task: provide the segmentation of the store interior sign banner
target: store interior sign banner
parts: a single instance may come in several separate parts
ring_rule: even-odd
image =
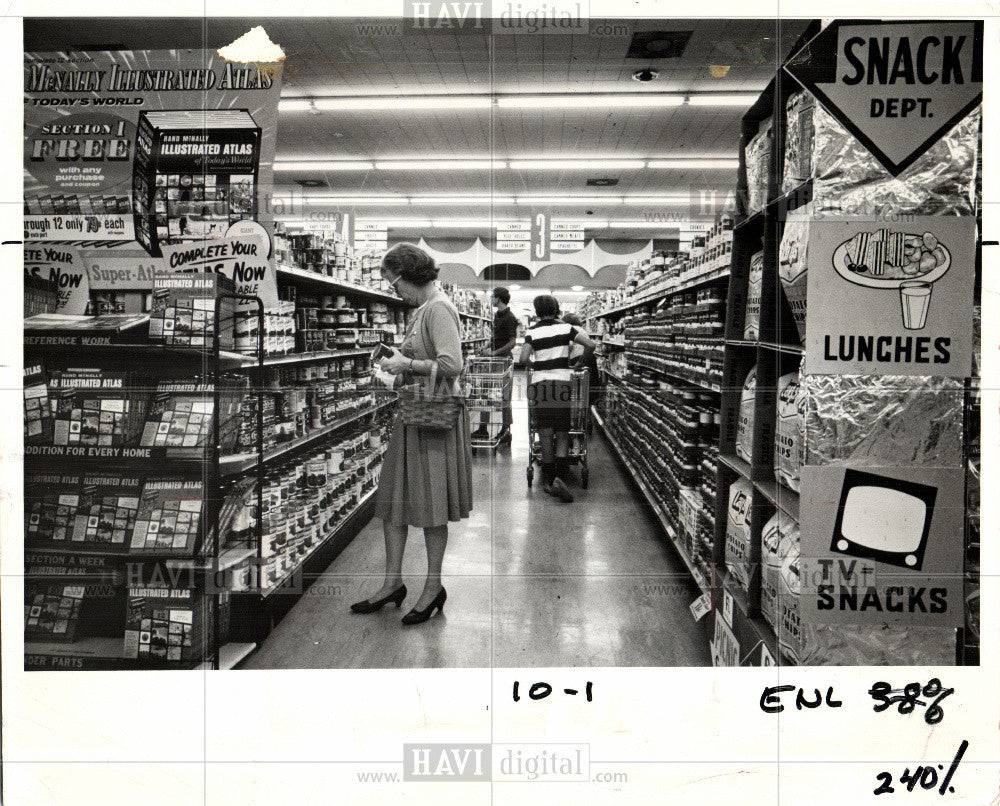
[[[829,112],[863,143],[890,173],[897,177],[982,101],[983,61],[983,22],[968,20],[943,20],[939,21],[893,21],[874,24],[870,21],[833,21],[790,61],[786,69],[818,98]]]
[[[975,221],[970,217],[927,216],[911,217],[907,221],[883,222],[876,219],[828,219],[812,221],[809,229],[807,291],[808,306],[805,367],[807,373],[938,376],[963,378],[971,374],[973,305],[975,262]]]
[[[163,256],[164,265],[167,271],[178,272],[213,272],[227,276],[234,281],[237,293],[260,297],[266,308],[277,307],[278,297],[276,274],[269,260],[270,239],[263,227],[254,221],[235,223],[223,238],[176,245],[166,249]]]
[[[917,626],[960,626],[964,620],[963,527],[964,474],[962,468],[805,466],[802,471],[800,577],[802,618],[815,623],[849,623],[873,626],[884,622]]]
[[[24,202],[25,240],[131,242],[137,238],[136,221],[143,222],[165,244],[222,235],[237,220],[258,219],[255,196],[271,188],[281,74],[266,73],[254,65],[226,62],[214,52],[169,50],[24,54],[25,112]],[[187,142],[170,132],[185,126],[206,127],[206,115],[220,118],[201,143]],[[154,145],[159,164],[178,168],[149,178],[143,174],[144,157]],[[136,200],[149,201],[148,214],[137,216]],[[159,141],[139,133],[142,126],[155,134]],[[146,251],[159,255],[145,238]],[[225,172],[220,166],[240,167]]]
[[[24,245],[24,270],[26,275],[40,278],[54,283],[57,288],[58,298],[55,313],[70,315],[85,315],[90,296],[89,274],[78,251],[73,247],[60,243],[29,243]]]

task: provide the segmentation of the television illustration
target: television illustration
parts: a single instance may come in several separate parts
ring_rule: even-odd
[[[934,512],[937,488],[851,469],[846,469],[831,545],[832,551],[917,571],[921,570]]]

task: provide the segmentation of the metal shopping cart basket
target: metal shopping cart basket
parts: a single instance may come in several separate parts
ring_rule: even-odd
[[[466,401],[470,419],[471,444],[474,451],[481,448],[496,451],[500,443],[500,437],[503,427],[503,414],[504,404],[511,399],[513,370],[513,363],[507,358],[469,357],[464,372],[464,385],[467,397]],[[485,429],[485,436],[482,435],[481,427]]]
[[[570,464],[579,466],[581,487],[587,489],[589,481],[589,471],[587,457],[588,427],[589,419],[589,384],[588,371],[585,369],[571,372],[571,429],[569,433],[569,447],[568,458]],[[529,428],[529,460],[526,472],[528,488],[532,486],[534,475],[534,463],[541,463],[541,445],[535,418],[533,402],[529,393],[528,400]],[[526,372],[526,381],[528,389],[532,383],[530,366]]]

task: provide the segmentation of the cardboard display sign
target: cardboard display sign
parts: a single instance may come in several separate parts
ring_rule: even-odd
[[[840,20],[830,24],[791,59],[786,69],[819,99],[826,109],[856,137],[893,176],[898,176],[959,121],[982,101],[982,62],[983,22],[967,20],[902,20],[889,22]]]
[[[960,626],[963,622],[963,470],[946,468],[883,468],[831,466],[807,466],[803,468],[803,492],[800,505],[802,590],[800,616],[818,624],[850,623],[872,626],[884,623],[911,626]]]
[[[230,227],[224,238],[165,247],[163,259],[167,272],[216,272],[232,279],[237,293],[260,297],[266,309],[277,307],[278,301],[276,274],[272,263],[269,259],[270,247],[270,238],[262,226],[252,221],[243,221]]]
[[[26,243],[24,249],[24,270],[26,275],[45,278],[54,282],[58,289],[58,300],[55,313],[71,315],[85,315],[90,296],[89,276],[78,251],[71,247],[60,243]]]
[[[808,249],[809,260],[805,371],[816,374],[849,374],[966,377],[971,373],[973,300],[975,253],[975,222],[969,217],[923,216],[892,223],[869,219],[823,219],[810,222]]]

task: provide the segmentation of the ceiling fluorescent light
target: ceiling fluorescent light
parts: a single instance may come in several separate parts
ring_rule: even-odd
[[[408,96],[390,96],[352,96],[317,98],[314,102],[315,108],[322,111],[383,111],[461,109],[489,109],[492,105],[492,98],[487,95],[472,96],[468,95]]]
[[[671,159],[663,159],[649,160],[647,167],[651,169],[737,169],[740,161],[736,158],[704,159],[691,159],[681,158]]]
[[[693,106],[724,106],[745,107],[749,108],[758,98],[758,94],[744,93],[725,94],[723,93],[693,93],[689,96],[688,105]]]
[[[555,170],[562,169],[595,170],[595,161],[599,163],[600,169],[641,169],[646,165],[644,160],[593,158],[595,159],[555,159],[513,160],[509,161],[509,168],[516,170]]]
[[[691,205],[693,202],[693,196],[625,196],[623,200],[624,204],[629,205],[657,205],[678,206]]]
[[[374,169],[374,163],[365,161],[339,160],[315,161],[291,161],[274,163],[273,170],[277,172],[320,171],[365,171]]]
[[[379,161],[375,163],[375,168],[380,170],[480,170],[501,169],[507,167],[505,162],[501,160],[492,161],[488,159],[480,160],[473,159],[469,160],[458,159],[450,160],[444,159],[440,160],[415,160]]]
[[[553,95],[516,95],[498,96],[497,101],[498,107],[516,109],[542,108],[547,109],[589,109],[597,107],[673,107],[682,106],[685,102],[685,94],[642,93],[638,94],[575,94]]]
[[[518,205],[548,204],[561,206],[578,205],[617,205],[622,203],[622,197],[616,196],[577,197],[567,196],[520,196],[515,200]]]
[[[484,196],[437,196],[415,197],[410,198],[411,203],[417,205],[463,205],[467,204],[488,205],[505,205],[514,204],[514,197],[502,196],[482,195]]]
[[[278,112],[302,112],[309,111],[312,107],[312,102],[310,99],[298,98],[284,98],[279,100],[278,107]]]
[[[332,207],[341,206],[382,206],[409,205],[409,200],[404,197],[311,197],[297,197],[289,201],[293,204],[300,204],[307,207],[314,206]]]

